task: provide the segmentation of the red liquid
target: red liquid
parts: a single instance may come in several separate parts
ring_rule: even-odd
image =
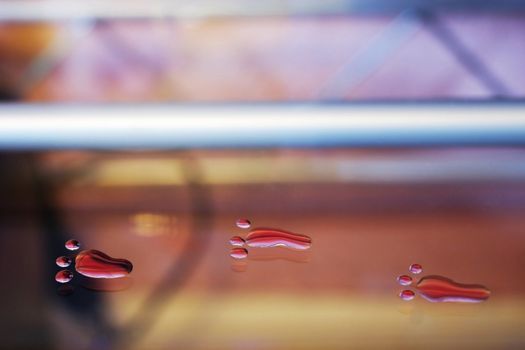
[[[251,223],[250,220],[246,219],[238,219],[236,222],[237,227],[244,229],[250,228],[251,227]]]
[[[78,254],[75,261],[75,267],[76,271],[85,276],[95,278],[118,278],[126,276],[132,271],[133,267],[132,263],[125,259],[119,259],[113,258],[102,252],[95,250],[85,250]]]
[[[412,278],[410,276],[406,275],[401,275],[397,277],[397,279],[399,284],[405,286],[410,285],[412,282]]]
[[[422,266],[419,264],[416,263],[411,265],[410,264],[409,271],[414,274],[418,274],[422,272]]]
[[[399,296],[402,300],[409,301],[415,298],[415,293],[411,290],[403,290],[399,295]]]
[[[230,256],[235,259],[243,259],[247,257],[248,255],[248,251],[244,248],[233,248],[230,252]]]
[[[231,245],[236,246],[242,247],[245,243],[245,240],[239,236],[235,236],[231,238],[229,242],[230,242]]]
[[[311,238],[305,235],[298,234],[277,229],[272,229],[260,228],[250,231],[246,238],[246,244],[250,247],[264,248],[281,246],[292,249],[301,250],[305,250],[311,248]]]
[[[72,260],[72,259],[66,256],[61,256],[56,259],[56,264],[61,267],[67,267],[71,264]]]
[[[80,246],[80,245],[79,241],[73,239],[69,239],[71,240],[66,241],[65,246],[68,250],[78,250]]]
[[[425,276],[417,283],[416,287],[420,295],[429,301],[434,302],[460,302],[475,303],[487,300],[490,296],[491,292],[485,287],[481,285],[467,284],[458,283],[448,278],[440,276]]]
[[[72,280],[73,276],[74,276],[72,272],[68,270],[60,270],[55,276],[55,280],[60,283],[66,283]]]

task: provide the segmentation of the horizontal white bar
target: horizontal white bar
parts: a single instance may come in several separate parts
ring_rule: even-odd
[[[525,3],[521,0],[458,0],[454,1],[446,0],[290,0],[198,0],[191,1],[173,0],[136,0],[132,1],[120,0],[0,0],[0,21],[47,21],[70,20],[109,19],[148,19],[256,16],[335,15],[358,13],[386,14],[396,14],[408,8],[423,8],[432,10],[477,12],[484,11],[489,13],[502,12],[512,13],[525,10]]]
[[[334,14],[339,13],[349,8],[349,2],[344,0],[267,0],[263,1],[253,0],[201,0],[194,1],[160,0],[145,1],[101,0],[78,1],[62,0],[0,0],[0,20],[16,20],[20,21],[37,20],[72,20],[95,19],[152,19],[175,18],[196,18],[242,16],[257,16],[305,14]]]
[[[341,146],[468,145],[525,145],[525,104],[507,105],[393,105],[240,105],[213,105],[191,106],[153,105],[66,106],[54,105],[14,105],[0,107],[0,149],[77,148],[175,148],[198,147],[308,147]]]

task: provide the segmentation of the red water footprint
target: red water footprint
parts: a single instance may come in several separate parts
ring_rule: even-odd
[[[91,279],[103,280],[112,279],[120,279],[129,275],[133,268],[132,263],[127,259],[114,258],[100,251],[91,249],[82,251],[76,255],[74,259],[75,271],[82,275]],[[97,283],[91,282],[88,280],[83,282],[91,289],[102,291],[114,291],[117,287],[122,288],[123,283],[105,283],[101,282]],[[73,279],[74,275],[72,271],[68,270],[61,270],[55,275],[55,280],[60,283],[68,283]],[[61,256],[56,259],[56,264],[60,267],[68,267],[74,262],[71,256]],[[78,250],[81,244],[76,240],[68,240],[64,246],[69,250]],[[56,291],[61,295],[68,295],[72,293],[74,287],[69,285],[68,289],[62,286]]]
[[[245,240],[248,247],[260,248],[279,247],[283,247],[296,250],[306,250],[310,248],[312,243],[311,238],[305,235],[294,233],[279,229],[265,228],[258,228],[249,232]]]
[[[399,295],[401,299],[408,301],[414,299],[416,293],[425,299],[431,302],[448,302],[477,303],[482,302],[488,299],[491,293],[489,289],[482,285],[476,284],[465,284],[456,282],[449,278],[437,275],[430,275],[420,278],[415,285],[416,292],[408,289],[402,291]],[[405,275],[400,275],[397,279],[400,285],[406,286],[412,284],[412,277]],[[422,267],[418,264],[414,264],[409,267],[409,272],[417,274],[422,272]]]
[[[125,259],[113,258],[103,252],[96,250],[84,250],[77,255],[75,259],[75,270],[79,273],[87,277],[96,278],[119,278],[124,277],[130,274],[133,268],[133,266],[131,262]]]
[[[310,249],[312,241],[310,237],[304,235],[291,232],[280,229],[268,228],[257,228],[250,231],[245,238],[238,236],[233,236],[229,242],[233,247],[230,252],[230,256],[235,259],[245,259],[248,255],[248,250],[243,247],[254,248],[262,248],[283,247],[292,250],[298,250],[300,251]],[[247,229],[251,227],[251,222],[247,219],[238,219],[236,222],[237,227]]]

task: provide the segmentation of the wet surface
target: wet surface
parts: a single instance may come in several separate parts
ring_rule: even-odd
[[[367,183],[353,181],[246,183],[212,183],[213,172],[202,171],[202,154],[143,154],[65,153],[55,152],[32,157],[16,155],[1,160],[19,175],[3,174],[0,183],[13,200],[2,203],[0,239],[2,260],[17,262],[17,274],[1,292],[11,323],[1,335],[2,344],[23,345],[27,348],[87,348],[103,342],[107,348],[163,348],[176,345],[186,348],[230,348],[250,346],[269,349],[285,349],[307,343],[310,348],[344,349],[357,342],[367,347],[416,347],[421,343],[432,349],[461,342],[471,348],[525,345],[521,324],[525,323],[525,281],[522,277],[525,252],[525,217],[525,181],[476,181],[472,181]],[[59,291],[53,276],[61,269],[54,260],[65,253],[64,242],[72,237],[82,243],[82,249],[97,248],[133,262],[132,280],[125,280],[116,285],[90,285],[78,274]],[[430,303],[418,296],[406,303],[397,296],[403,288],[394,280],[416,261],[424,268],[405,289],[414,289],[421,278],[438,274],[454,281],[483,284],[491,289],[490,298],[482,303]],[[281,247],[251,248],[248,258],[235,261],[228,254],[232,235],[246,236],[248,232],[234,225],[241,214],[257,224],[308,234],[314,243],[306,252]],[[175,159],[184,163],[187,177],[178,184],[157,183],[159,176],[143,170],[110,173],[107,164],[129,164],[144,158],[170,162]],[[335,154],[307,152],[275,155],[274,173],[283,174],[283,159],[301,157],[313,162]],[[339,152],[338,157],[374,159],[378,152]],[[414,156],[414,151],[398,150],[394,159]],[[1,271],[12,273],[15,266],[4,263]],[[429,163],[434,161],[432,153],[419,152]],[[26,172],[28,164],[35,167],[36,175]],[[142,186],[133,184],[139,173]],[[16,334],[32,335],[23,341]],[[481,162],[484,153],[475,151]]]

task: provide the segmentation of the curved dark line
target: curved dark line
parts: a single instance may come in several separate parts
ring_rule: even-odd
[[[191,204],[193,217],[190,237],[179,258],[175,260],[163,280],[146,299],[128,324],[119,329],[113,345],[119,348],[127,348],[129,344],[135,343],[141,334],[145,334],[154,324],[155,319],[165,304],[166,297],[175,295],[188,280],[195,268],[205,255],[211,236],[210,234],[212,211],[209,193],[201,183],[201,173],[195,159],[188,159],[183,166],[185,176],[191,196]]]

